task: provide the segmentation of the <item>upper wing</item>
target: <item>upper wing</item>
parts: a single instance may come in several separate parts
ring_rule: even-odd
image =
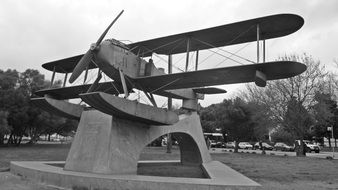
[[[254,82],[255,80],[256,70],[263,72],[266,76],[266,80],[271,80],[287,78],[295,76],[305,71],[306,67],[304,64],[296,62],[286,61],[279,61],[275,62],[269,62],[257,64],[244,65],[220,68],[188,72],[154,76],[146,77],[142,77],[133,79],[133,80],[138,88],[149,92],[156,93],[156,91],[168,90],[173,89],[190,88],[207,86],[239,83]]]
[[[83,56],[83,54],[82,54],[80,55],[79,55],[63,59],[46,63],[42,65],[42,67],[50,71],[54,71],[60,73],[71,73],[79,61]],[[90,63],[88,69],[91,69],[96,68],[96,65],[92,63]]]
[[[297,15],[291,14],[278,14],[244,21],[195,31],[178,34],[154,39],[133,43],[128,45],[135,54],[139,54],[144,57],[150,56],[154,52],[158,54],[164,54],[166,55],[186,52],[187,48],[186,40],[190,38],[190,51],[209,49],[213,47],[209,46],[218,47],[248,42],[255,41],[257,40],[257,30],[256,26],[259,25],[260,31],[260,40],[275,38],[284,36],[292,33],[301,28],[304,23],[303,18]]]
[[[48,95],[56,99],[68,99],[79,98],[79,94],[87,92],[87,91],[91,85],[92,84],[84,84],[86,85],[70,86],[71,87],[53,88],[40,90],[35,92],[35,94],[41,97],[45,96],[43,95]],[[104,83],[99,83],[95,91],[103,92],[111,94],[118,94],[123,93],[123,88],[120,83],[114,82],[102,82]]]
[[[244,21],[195,31],[178,34],[139,42],[130,44],[128,46],[134,54],[139,54],[144,57],[150,56],[154,52],[160,54],[166,54],[166,55],[186,52],[187,49],[185,40],[190,39],[190,51],[209,49],[213,47],[219,47],[253,41],[257,40],[256,26],[259,24],[260,30],[260,40],[269,39],[284,36],[292,33],[301,28],[304,23],[303,18],[297,15],[289,14],[278,14]],[[68,73],[72,72],[76,65],[84,54],[75,56],[43,64],[42,67],[51,71],[55,70],[56,72],[63,73]],[[97,68],[92,62],[89,67],[89,69]]]

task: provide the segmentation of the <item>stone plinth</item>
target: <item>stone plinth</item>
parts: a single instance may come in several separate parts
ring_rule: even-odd
[[[118,118],[95,110],[83,111],[76,135],[66,161],[65,170],[106,174],[136,174],[137,170],[137,162],[141,153],[145,146],[157,138],[168,133],[172,133],[179,142],[181,154],[181,164],[195,164],[199,165],[212,161],[206,146],[201,127],[199,116],[194,112],[189,115],[181,115],[179,121],[172,125],[164,125],[162,126],[145,124]]]

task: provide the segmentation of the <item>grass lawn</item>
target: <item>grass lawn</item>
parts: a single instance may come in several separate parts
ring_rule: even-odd
[[[338,189],[338,160],[330,160],[315,158],[304,158],[281,156],[276,156],[242,153],[219,153],[212,154],[212,158],[222,162],[261,184],[264,189]],[[58,161],[65,160],[71,145],[63,144],[37,144],[39,145],[28,146],[26,145],[18,147],[0,147],[0,169],[9,167],[9,161],[28,160],[45,160]],[[30,182],[24,182],[18,178],[13,179],[8,172],[0,172],[0,189],[10,189],[31,190],[36,189],[47,190],[48,188],[35,185]],[[147,147],[141,155],[140,160],[178,160],[180,156],[178,148],[174,148],[171,154],[167,154],[165,148],[159,147]],[[22,186],[19,187],[15,186],[18,184]]]

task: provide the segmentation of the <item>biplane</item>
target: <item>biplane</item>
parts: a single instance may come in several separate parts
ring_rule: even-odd
[[[64,87],[39,90],[35,94],[41,97],[31,100],[45,110],[70,118],[79,119],[82,111],[89,108],[63,100],[80,98],[90,106],[104,113],[118,117],[154,125],[169,125],[178,121],[178,115],[170,110],[158,108],[153,95],[158,95],[171,98],[183,100],[182,108],[193,111],[197,109],[197,100],[203,98],[205,94],[213,94],[223,93],[227,91],[212,86],[218,85],[253,82],[258,86],[265,87],[267,81],[287,78],[295,76],[305,71],[307,67],[301,63],[290,61],[280,61],[266,62],[264,57],[262,63],[258,61],[250,64],[202,70],[187,71],[190,52],[196,52],[196,69],[198,64],[198,51],[243,43],[257,41],[257,58],[260,52],[259,42],[288,35],[300,29],[304,23],[303,17],[292,14],[278,14],[219,26],[210,28],[127,44],[114,39],[103,40],[109,29],[113,25],[123,12],[123,10],[113,21],[95,43],[91,45],[89,50],[84,54],[71,57],[43,64],[42,67],[53,72],[52,81],[53,84],[55,73],[65,73]],[[186,52],[186,72],[176,73],[171,73],[172,55]],[[163,69],[157,68],[151,57],[154,53],[168,56],[169,73],[165,73]],[[147,105],[136,101],[128,100],[129,93],[133,93],[133,89],[142,90],[153,105]],[[68,74],[72,73],[68,83],[72,83],[84,72],[84,85],[65,86]],[[98,68],[97,79],[91,84],[86,84],[88,70]],[[101,82],[102,72],[113,81]],[[263,57],[265,54],[265,43],[263,43]],[[150,57],[148,61],[144,59]]]

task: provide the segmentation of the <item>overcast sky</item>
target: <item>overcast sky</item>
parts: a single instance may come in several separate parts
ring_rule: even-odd
[[[42,69],[41,64],[51,61],[84,53],[91,43],[95,42],[108,25],[123,8],[124,13],[108,33],[106,38],[113,38],[121,40],[129,40],[133,42],[220,25],[274,14],[287,13],[297,14],[303,17],[305,21],[304,26],[297,32],[285,37],[267,41],[267,60],[273,60],[281,55],[294,53],[298,54],[305,53],[312,55],[314,59],[319,60],[329,68],[333,69],[333,59],[338,59],[338,0],[332,0],[232,0],[209,1],[201,0],[170,0],[165,1],[155,0],[128,0],[102,0],[98,1],[80,0],[0,0],[0,36],[1,40],[0,69],[15,69],[21,72],[29,68],[37,69],[49,78],[52,74]],[[231,96],[238,86],[221,86],[229,91],[228,95],[218,96],[211,96],[202,102],[202,105],[219,102],[223,99]],[[241,54],[253,59],[254,54]],[[254,52],[255,48],[254,44],[248,47]],[[212,63],[207,63],[204,67],[213,67]]]

